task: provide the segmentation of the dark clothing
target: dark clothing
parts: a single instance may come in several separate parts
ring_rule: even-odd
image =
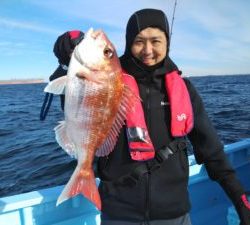
[[[101,216],[103,225],[112,223],[107,222],[118,220],[123,222],[122,224],[130,224],[130,222],[136,222],[140,224],[158,224],[154,221],[160,221],[165,225],[169,219],[173,219],[186,215],[190,209],[190,204],[188,192],[188,184],[189,170],[188,159],[186,150],[180,150],[170,156],[167,160],[163,161],[160,168],[153,170],[154,166],[151,163],[155,160],[141,162],[132,160],[130,156],[126,132],[126,128],[123,127],[114,150],[109,156],[100,158],[98,164],[99,176],[101,180],[99,188],[102,202],[102,209]],[[175,70],[178,71],[177,67],[168,56],[169,42],[169,27],[167,19],[165,15],[161,10],[149,9],[144,9],[136,12],[129,19],[126,30],[126,47],[124,55],[120,58],[122,67],[126,72],[135,77],[138,85],[140,96],[142,100],[144,115],[149,134],[156,151],[169,145],[173,140],[170,129],[171,116],[168,101],[168,96],[165,89],[165,75]],[[184,79],[186,85],[190,96],[194,117],[194,127],[187,136],[193,146],[194,154],[198,163],[204,163],[210,178],[219,182],[222,187],[234,203],[241,219],[246,224],[250,223],[248,219],[250,212],[242,202],[239,197],[245,192],[236,178],[234,171],[226,158],[223,147],[215,130],[212,125],[204,108],[201,98],[192,84],[188,79]],[[165,60],[153,66],[147,66],[132,56],[131,51],[131,47],[137,34],[147,27],[155,27],[160,29],[166,34],[167,42],[167,51]],[[127,179],[120,179],[128,176],[138,165],[144,165],[147,169],[135,184]],[[182,225],[181,221],[179,221],[178,225]]]
[[[49,78],[50,81],[52,81],[60,77],[67,75],[67,71],[66,67],[65,70],[62,65],[59,65],[52,75]],[[60,95],[61,109],[64,110],[65,95],[61,94],[63,95]]]
[[[144,221],[140,222],[136,222],[120,221],[114,221],[110,220],[106,221],[101,221],[101,225],[191,225],[190,217],[189,214],[185,214],[185,215],[174,219],[166,220],[154,220],[149,222],[151,223],[148,223]]]
[[[53,51],[58,60],[59,64],[68,66],[70,61],[71,54],[73,51],[75,47],[84,37],[84,33],[78,30],[71,30],[73,31],[68,31],[59,36],[56,41],[54,45]]]
[[[52,81],[62,76],[67,75],[67,69],[64,69],[60,64],[57,68],[49,78],[50,81]]]
[[[143,162],[133,161],[130,157],[128,150],[128,144],[125,127],[123,127],[119,136],[115,149],[109,156],[100,158],[98,166],[101,182],[99,188],[102,201],[102,220],[121,220],[133,222],[170,219],[176,218],[185,215],[190,209],[190,203],[187,189],[188,185],[189,169],[187,151],[179,151],[169,157],[158,170],[150,171],[151,165],[150,161]],[[147,127],[153,144],[156,150],[168,145],[173,139],[170,130],[170,111],[169,104],[160,104],[168,102],[168,98],[164,84],[164,78],[165,74],[177,69],[176,65],[168,57],[161,65],[157,65],[159,69],[144,68],[142,64],[133,58],[128,59],[124,55],[121,59],[122,67],[130,74],[134,76],[138,84],[140,95],[142,101]],[[244,192],[235,177],[234,172],[228,162],[223,151],[223,147],[206,113],[201,99],[196,90],[189,80],[185,78],[185,82],[190,95],[194,114],[194,129],[187,135],[194,148],[194,153],[198,163],[205,163],[206,167],[211,178],[221,182],[230,180],[234,186],[231,190],[235,195],[239,196]],[[117,181],[119,177],[129,173],[139,164],[145,164],[148,169],[148,173],[144,174],[139,180],[136,185],[130,185],[129,183]]]

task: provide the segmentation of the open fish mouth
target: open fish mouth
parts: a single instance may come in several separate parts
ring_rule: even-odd
[[[100,80],[100,79],[97,78],[93,76],[89,75],[89,74],[82,71],[81,71],[77,73],[76,76],[77,77],[80,79],[85,80],[85,79],[91,82],[98,84],[104,84],[105,82]]]
[[[77,48],[77,46],[74,52],[74,55],[77,61],[81,64],[84,69],[85,67],[85,71],[90,71],[88,72],[95,71],[93,72],[99,71],[97,68],[91,67],[85,62],[84,62],[80,56],[80,54]]]
[[[80,54],[77,48],[77,46],[75,50],[73,53],[75,58],[79,63],[81,65],[79,70],[76,74],[77,77],[81,79],[86,79],[93,82],[98,83],[103,83],[96,78],[97,77],[91,76],[94,73],[96,73],[101,70],[99,69],[94,66],[93,67],[89,66],[86,62],[84,62],[80,56]]]
[[[101,71],[95,68],[92,68],[88,66],[84,63],[85,64],[81,64],[80,70],[76,73],[76,77],[80,78],[78,79],[83,79],[83,80],[85,79],[92,82],[99,84],[103,84],[104,82],[105,81],[101,81],[98,77],[99,76],[93,76],[93,73],[98,73],[98,71]]]

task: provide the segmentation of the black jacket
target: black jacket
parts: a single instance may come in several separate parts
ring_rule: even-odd
[[[52,81],[63,76],[66,76],[67,74],[67,70],[65,67],[64,69],[62,65],[59,65],[52,75],[49,78],[50,81]],[[60,95],[61,109],[64,110],[65,96],[66,95],[62,94]]]
[[[114,150],[109,156],[100,158],[98,164],[99,175],[101,180],[99,188],[102,201],[102,219],[115,220],[138,221],[148,220],[169,219],[178,217],[183,215],[190,210],[190,203],[187,189],[188,185],[189,169],[188,162],[187,151],[178,151],[162,164],[158,170],[151,171],[151,161],[141,162],[133,161],[130,157],[128,149],[128,143],[126,135],[126,128],[123,127]],[[121,61],[122,67],[130,74],[134,76],[138,84],[148,130],[155,149],[159,149],[169,144],[173,139],[169,130],[170,124],[170,111],[169,104],[166,104],[168,97],[165,90],[164,79],[165,74],[178,69],[171,59],[167,58],[162,66],[157,65],[158,69],[146,70],[140,63],[133,59],[127,59],[122,56]],[[228,162],[223,151],[223,147],[206,113],[201,99],[195,88],[188,79],[184,79],[191,98],[194,115],[194,127],[188,135],[189,140],[193,146],[195,156],[198,163],[204,163],[208,169],[208,173],[212,179],[219,181],[222,185],[229,181],[233,183],[230,189],[237,196],[244,192],[235,178],[234,172]],[[149,172],[142,175],[136,185],[132,185],[130,182],[122,181],[118,178],[130,173],[138,164],[145,164]]]

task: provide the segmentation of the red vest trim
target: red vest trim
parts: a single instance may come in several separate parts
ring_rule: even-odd
[[[188,90],[187,91],[186,85],[182,78],[180,76],[176,71],[173,71],[165,76],[165,84],[169,100],[170,105],[171,117],[171,132],[172,136],[177,137],[185,136],[186,135],[190,132],[193,127],[193,113],[192,106]]]
[[[189,133],[193,126],[193,114],[192,107],[189,94],[184,81],[176,71],[170,73],[165,75],[165,85],[169,100],[170,105],[171,117],[171,132],[172,136],[177,137],[184,136]],[[129,141],[130,154],[133,160],[143,161],[154,158],[155,154],[155,150],[151,140],[149,136],[145,121],[142,105],[139,99],[135,103],[134,108],[127,115],[126,121],[127,129],[128,143]],[[123,80],[125,84],[129,86],[132,91],[139,97],[139,91],[138,86],[135,79],[130,75],[126,73],[123,73]]]
[[[128,113],[127,114],[126,120],[127,130],[127,134],[129,145],[131,158],[134,160],[143,161],[154,158],[155,152],[154,147],[149,136],[145,121],[142,105],[139,99],[134,104],[134,108]],[[128,85],[133,92],[137,96],[139,96],[139,91],[138,86],[135,80],[131,75],[124,73],[123,74],[123,80],[126,85]]]

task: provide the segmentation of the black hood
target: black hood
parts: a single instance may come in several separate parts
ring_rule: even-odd
[[[126,44],[125,51],[124,55],[131,56],[131,47],[136,36],[139,33],[146,28],[150,27],[154,27],[158,28],[163,31],[166,35],[168,42],[168,48],[169,46],[169,26],[167,18],[164,12],[160,10],[156,9],[143,9],[136,12],[132,15],[128,21],[126,29]]]

